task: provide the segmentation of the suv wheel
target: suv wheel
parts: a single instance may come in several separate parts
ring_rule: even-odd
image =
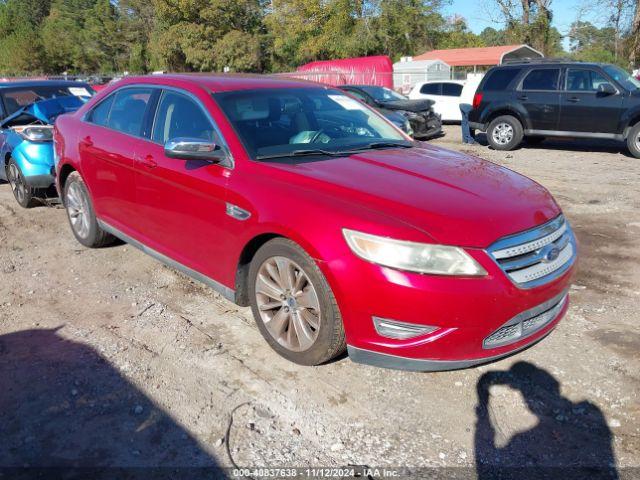
[[[103,230],[98,224],[90,197],[87,189],[82,178],[78,172],[72,172],[67,179],[64,185],[64,203],[72,231],[78,242],[87,247],[92,248],[102,247],[111,244],[116,239],[112,235]]]
[[[509,115],[504,115],[498,117],[491,121],[487,130],[487,140],[492,147],[497,150],[512,150],[520,144],[523,138],[523,127],[517,118]]]
[[[252,310],[259,329],[264,338],[275,351],[288,360],[304,365],[319,365],[344,352],[346,345],[342,319],[334,296],[324,276],[312,258],[294,242],[283,238],[276,238],[266,243],[258,250],[251,263],[249,271],[249,292]]]
[[[635,158],[640,158],[640,122],[634,126],[630,129],[627,139],[627,145],[630,152]]]
[[[9,183],[17,203],[24,208],[31,208],[37,205],[38,201],[35,197],[39,191],[30,187],[27,184],[20,168],[13,158],[11,158],[6,168],[6,178]]]

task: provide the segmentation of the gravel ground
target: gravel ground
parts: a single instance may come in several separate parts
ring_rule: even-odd
[[[444,471],[449,476],[491,478],[489,466],[521,467],[525,465],[603,467],[610,471],[590,478],[634,478],[640,471],[640,313],[640,161],[622,153],[617,145],[555,141],[511,152],[496,152],[482,145],[462,147],[457,126],[446,126],[446,135],[433,143],[468,152],[519,171],[546,186],[554,194],[575,229],[581,248],[580,266],[567,316],[544,342],[511,358],[475,369],[431,374],[392,371],[354,364],[345,358],[317,368],[299,367],[277,356],[261,338],[249,310],[229,303],[216,294],[127,245],[95,250],[84,249],[73,239],[63,209],[53,206],[24,210],[14,203],[8,184],[0,185],[0,466],[173,467],[171,478],[184,477],[178,467],[217,466],[293,466],[464,467],[413,471],[414,479]],[[567,472],[554,478],[569,478]]]

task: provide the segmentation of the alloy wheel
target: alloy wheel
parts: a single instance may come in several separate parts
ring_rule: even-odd
[[[78,236],[82,238],[88,238],[90,228],[89,217],[89,211],[87,199],[79,184],[75,182],[69,186],[66,197],[66,204],[67,210],[71,223],[72,227]]]
[[[320,304],[316,290],[308,276],[299,265],[288,258],[276,255],[265,260],[258,270],[255,289],[257,304],[261,318],[271,336],[286,349],[297,352],[301,352],[310,349],[317,339],[321,321]]]
[[[26,186],[23,181],[19,169],[14,163],[10,163],[8,170],[8,179],[12,190],[17,201],[21,204],[23,203],[25,199],[27,194],[26,190]]]
[[[512,126],[506,122],[502,122],[495,126],[492,132],[492,137],[495,142],[500,145],[505,145],[511,142],[514,137],[514,130]]]

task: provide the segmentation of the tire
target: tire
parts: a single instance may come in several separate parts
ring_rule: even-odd
[[[256,253],[250,264],[249,273],[249,293],[252,311],[260,332],[271,347],[281,356],[295,363],[303,365],[318,365],[326,362],[344,352],[346,348],[345,335],[341,315],[335,298],[324,276],[312,258],[296,243],[284,238],[276,238],[265,243]],[[298,284],[291,288],[286,288],[292,284]]]
[[[631,128],[628,134],[627,141],[627,146],[631,154],[636,158],[640,158],[640,122]]]
[[[15,198],[18,204],[24,208],[32,208],[40,203],[37,197],[41,193],[40,189],[29,187],[26,183],[25,178],[20,168],[14,159],[11,158],[6,168],[6,176],[7,180],[10,185]]]
[[[64,194],[63,201],[72,231],[78,242],[87,247],[92,248],[100,248],[111,244],[115,241],[115,237],[102,229],[98,224],[92,202],[84,181],[78,172],[72,172],[68,177],[63,187]]]
[[[518,119],[510,115],[504,115],[498,117],[491,121],[487,130],[487,140],[493,149],[506,151],[515,149],[522,142],[523,136],[523,129],[522,125]]]

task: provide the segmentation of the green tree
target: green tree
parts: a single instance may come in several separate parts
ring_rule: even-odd
[[[464,18],[460,16],[454,16],[448,20],[447,25],[437,44],[437,48],[443,49],[454,48],[463,48],[484,46],[485,44],[479,36],[470,31]]]

